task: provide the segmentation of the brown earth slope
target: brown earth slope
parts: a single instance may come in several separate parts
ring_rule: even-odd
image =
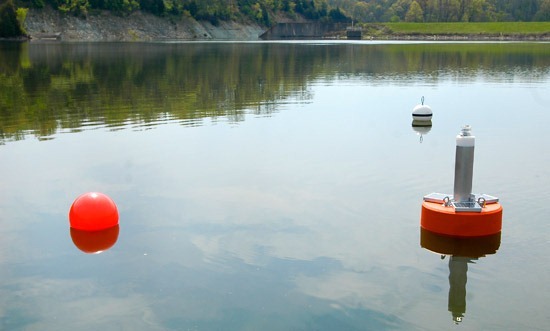
[[[26,30],[32,40],[56,38],[66,41],[141,41],[164,40],[258,40],[258,36],[267,29],[253,23],[221,22],[216,26],[204,21],[199,22],[189,17],[167,19],[141,12],[137,12],[125,17],[120,17],[107,12],[101,12],[82,17],[62,14],[52,9],[47,8],[39,10],[29,9],[25,23]]]

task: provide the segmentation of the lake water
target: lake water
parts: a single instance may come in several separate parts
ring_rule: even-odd
[[[0,44],[0,330],[546,330],[549,324],[550,222],[550,43],[443,43],[303,42],[271,43],[60,43]],[[453,192],[455,136],[465,124],[471,125],[476,139],[473,191],[498,196],[504,209],[502,232],[481,256],[442,256],[421,244],[420,215],[422,196],[431,192]],[[105,192],[118,204],[120,225],[116,244],[99,254],[84,254],[81,240],[69,230],[68,211],[75,198],[87,191]],[[411,111],[423,97],[434,113],[432,128],[412,128]],[[86,246],[88,252],[103,249]],[[465,243],[472,248],[484,243]]]

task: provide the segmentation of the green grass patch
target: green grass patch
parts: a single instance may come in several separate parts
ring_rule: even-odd
[[[392,33],[396,34],[421,35],[428,35],[432,34],[441,35],[473,35],[477,34],[490,35],[538,35],[550,33],[550,22],[494,22],[472,23],[457,22],[455,23],[384,23],[383,25],[390,29]]]

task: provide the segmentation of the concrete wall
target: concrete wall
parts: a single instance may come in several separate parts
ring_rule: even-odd
[[[322,38],[332,32],[341,31],[345,30],[347,24],[343,23],[331,23],[327,24],[319,23],[279,23],[272,27],[260,36],[261,39],[266,40],[295,39],[309,39]]]

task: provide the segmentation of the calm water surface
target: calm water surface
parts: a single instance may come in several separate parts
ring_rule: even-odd
[[[0,330],[543,330],[549,328],[550,178],[550,44],[438,44],[296,43],[72,44],[0,44]],[[421,247],[419,221],[422,196],[433,191],[453,193],[455,137],[464,124],[471,124],[476,138],[474,191],[498,196],[504,208],[503,231],[483,257],[445,256]],[[81,239],[71,235],[67,215],[74,198],[87,191],[102,191],[116,200],[121,218],[117,243],[100,254],[85,254]],[[423,96],[434,112],[433,126],[423,131],[411,128],[411,111]],[[452,316],[464,316],[457,327]]]

